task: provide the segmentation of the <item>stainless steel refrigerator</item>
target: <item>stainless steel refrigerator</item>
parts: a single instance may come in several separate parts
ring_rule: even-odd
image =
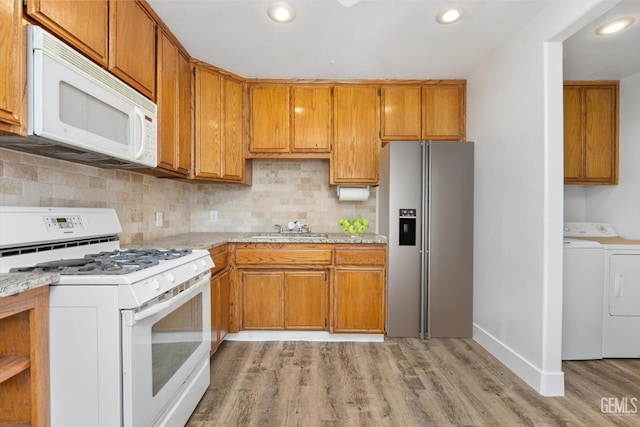
[[[388,237],[387,336],[432,338],[441,337],[472,337],[473,232],[474,142],[432,142],[398,141],[389,143],[381,149],[378,197],[378,232]]]

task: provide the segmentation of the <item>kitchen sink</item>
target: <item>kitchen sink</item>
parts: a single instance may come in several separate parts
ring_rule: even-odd
[[[320,233],[309,233],[287,232],[268,232],[266,233],[258,233],[251,236],[252,238],[261,239],[271,239],[294,240],[303,240],[310,239],[308,240],[326,239],[328,234]]]

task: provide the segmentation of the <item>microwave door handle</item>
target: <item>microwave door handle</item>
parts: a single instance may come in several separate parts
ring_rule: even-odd
[[[144,124],[144,115],[139,108],[135,107],[133,111],[133,114],[135,122],[133,129],[133,141],[139,144],[139,146],[134,148],[136,149],[135,156],[136,159],[139,159],[142,155],[144,151],[144,143],[146,135],[146,132]],[[140,134],[140,138],[137,138],[138,134]]]

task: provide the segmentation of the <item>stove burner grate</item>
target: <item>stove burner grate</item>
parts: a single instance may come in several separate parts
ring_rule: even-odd
[[[191,253],[188,249],[183,250],[171,249],[166,250],[152,249],[134,249],[132,250],[117,250],[92,254],[87,254],[84,258],[76,259],[64,259],[39,263],[30,267],[19,267],[10,269],[10,272],[57,273],[64,275],[120,275],[127,274],[157,265],[160,261],[176,259]]]

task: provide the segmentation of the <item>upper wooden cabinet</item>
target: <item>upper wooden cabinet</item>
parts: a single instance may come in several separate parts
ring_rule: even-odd
[[[422,140],[451,141],[461,141],[466,139],[466,82],[460,82],[446,83],[438,82],[422,86]]]
[[[242,81],[232,76],[223,74],[203,63],[195,62],[195,174],[195,178],[202,179],[231,182],[250,183],[250,176],[244,155],[243,144],[243,85]]]
[[[146,3],[135,0],[109,0],[109,53],[108,68],[112,73],[120,78],[150,99],[155,100],[156,72],[156,22],[151,13],[147,8]]]
[[[338,85],[334,87],[334,142],[330,164],[330,184],[367,184],[376,185],[378,181],[378,174],[380,139],[380,102],[377,87],[362,84],[354,85]]]
[[[26,134],[26,103],[25,94],[26,77],[25,30],[22,21],[21,2],[17,0],[0,0],[0,127],[0,135],[13,134],[22,135]]]
[[[309,85],[295,84],[258,84],[250,84],[249,93],[250,126],[249,141],[249,156],[254,157],[303,157],[328,158],[331,149],[332,129],[332,105],[331,86],[318,84]]]
[[[249,89],[250,127],[250,133],[249,152],[254,153],[284,153],[289,152],[289,128],[290,124],[289,115],[290,89],[288,85],[270,84],[251,85]]]
[[[109,70],[115,75],[147,97],[155,101],[156,88],[156,16],[146,2],[137,0],[78,0],[70,1],[48,0],[27,0],[25,8],[27,15],[46,29],[88,57]]]
[[[566,184],[586,185],[599,184],[618,184],[618,113],[619,81],[566,81],[564,86],[564,176]]]
[[[292,152],[317,153],[327,153],[331,152],[332,134],[333,101],[332,94],[332,86],[316,84],[314,85],[292,85],[291,90],[291,141],[290,148]]]
[[[158,85],[157,97],[158,113],[158,169],[170,176],[187,177],[191,162],[191,147],[190,143],[191,129],[191,70],[189,60],[185,55],[164,31],[160,31],[158,35],[157,51],[158,65],[157,75]]]
[[[436,81],[432,83],[382,86],[381,91],[382,113],[381,128],[381,137],[382,141],[403,140],[434,140],[455,141],[464,140],[466,136],[466,83],[461,81]]]
[[[401,140],[421,140],[422,136],[421,125],[422,116],[421,97],[422,90],[420,85],[404,85],[400,86],[383,86],[381,89],[381,99],[382,105],[381,112],[382,116],[381,123],[381,139],[384,141]]]
[[[85,55],[104,67],[108,67],[108,36],[109,0],[82,0],[70,1],[48,0],[26,0],[25,10],[27,15]]]

